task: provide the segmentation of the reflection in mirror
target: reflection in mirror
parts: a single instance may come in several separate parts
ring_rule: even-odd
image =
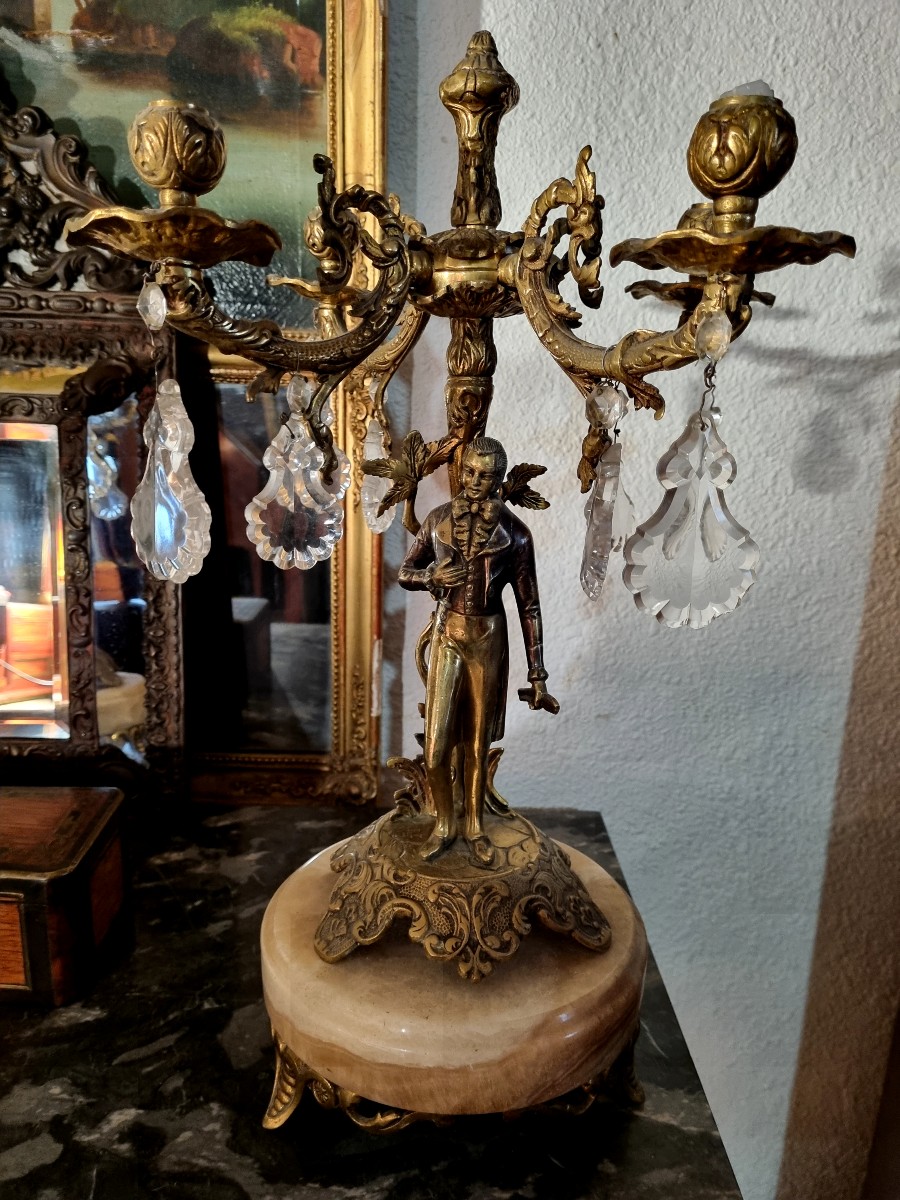
[[[130,533],[130,504],[137,481],[140,458],[140,434],[136,399],[131,398],[115,410],[88,417],[87,456],[88,490],[91,515],[91,550],[94,603],[94,633],[98,731],[101,742],[112,743],[137,762],[143,763],[145,707],[144,623],[146,607],[144,593],[146,578]]]
[[[244,384],[220,382],[217,387],[219,402],[219,446],[222,469],[227,553],[222,558],[227,578],[223,583],[230,598],[239,659],[234,675],[244,694],[239,744],[232,746],[233,752],[283,754],[327,753],[331,746],[331,562],[320,562],[309,570],[283,570],[261,559],[248,539],[245,506],[265,485],[269,473],[262,465],[262,456],[281,423],[276,400],[270,396],[248,406]]]
[[[0,738],[67,738],[69,689],[64,597],[65,586],[58,431],[55,425],[0,422]]]

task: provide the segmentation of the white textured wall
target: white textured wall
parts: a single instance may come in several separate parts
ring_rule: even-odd
[[[580,146],[592,143],[599,188],[606,197],[604,245],[670,228],[695,196],[684,169],[684,152],[695,120],[720,91],[759,76],[769,80],[796,120],[801,146],[792,172],[760,206],[759,222],[851,232],[861,247],[855,263],[838,257],[813,268],[791,267],[758,282],[778,295],[775,310],[761,309],[720,369],[721,432],[739,464],[730,506],[763,549],[762,575],[741,611],[703,631],[666,630],[638,610],[616,578],[599,610],[585,599],[578,584],[584,506],[574,478],[583,426],[579,396],[519,318],[497,323],[500,363],[490,432],[505,442],[511,457],[548,463],[542,486],[553,507],[531,518],[541,579],[549,685],[563,706],[557,719],[511,703],[499,789],[516,805],[564,805],[602,809],[747,1200],[774,1197],[803,1011],[834,792],[896,382],[890,360],[896,317],[897,10],[887,4],[759,0],[751,4],[504,0],[444,4],[391,2],[390,182],[432,231],[446,227],[455,168],[453,127],[435,92],[478,27],[493,31],[504,64],[520,82],[523,99],[501,127],[498,167],[506,229],[519,227],[533,198],[556,176],[571,173]],[[625,481],[642,519],[659,503],[654,464],[680,430],[700,391],[699,367],[655,378],[669,403],[664,422],[639,412],[625,419]],[[392,752],[413,752],[420,690],[411,651],[426,616],[428,600],[389,593],[401,713],[386,730]],[[586,318],[583,335],[607,345],[637,325],[667,327],[668,309],[622,295],[624,286],[645,273],[628,265],[606,273],[604,306]],[[446,324],[434,321],[411,370],[412,422],[432,437],[443,430],[442,377]],[[525,682],[521,647],[513,645],[511,689]],[[392,530],[389,559],[403,552],[402,538]]]

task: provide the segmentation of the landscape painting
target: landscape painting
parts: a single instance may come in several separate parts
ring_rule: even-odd
[[[88,145],[92,160],[125,204],[154,204],[157,197],[140,183],[128,156],[126,136],[131,119],[151,100],[165,97],[207,107],[222,125],[229,159],[222,182],[202,203],[233,219],[259,218],[276,227],[285,245],[268,271],[278,274],[310,273],[312,267],[302,243],[303,221],[316,201],[312,156],[327,149],[326,26],[328,0],[89,0],[0,0],[0,65],[16,105],[36,104],[51,114],[59,131],[77,133]],[[240,264],[225,264],[211,272],[222,305],[242,317],[272,316],[291,328],[310,324],[309,307],[288,288],[267,289],[264,270]]]

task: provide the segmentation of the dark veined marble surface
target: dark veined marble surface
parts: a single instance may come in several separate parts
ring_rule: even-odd
[[[600,1102],[582,1117],[541,1114],[464,1118],[442,1128],[423,1123],[387,1136],[362,1132],[341,1113],[321,1110],[308,1095],[283,1128],[267,1132],[260,1127],[273,1080],[273,1064],[259,975],[258,932],[264,908],[279,883],[312,854],[363,826],[368,816],[357,811],[263,808],[218,810],[196,807],[164,832],[136,833],[134,888],[136,940],[81,1002],[50,1012],[0,1010],[0,1196],[7,1200],[421,1200],[741,1200],[718,1133],[655,965],[649,971],[636,1064],[648,1098],[637,1112]],[[556,810],[527,813],[547,832],[596,859],[621,878],[599,815]]]

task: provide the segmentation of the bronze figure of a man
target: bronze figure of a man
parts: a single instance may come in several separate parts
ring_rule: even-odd
[[[496,439],[482,437],[471,441],[462,460],[460,492],[427,516],[401,568],[398,581],[407,589],[428,589],[438,601],[427,674],[424,751],[426,777],[436,820],[421,853],[427,861],[436,858],[456,840],[458,833],[452,771],[460,772],[463,801],[463,832],[475,861],[486,868],[494,861],[494,849],[483,827],[489,745],[503,736],[508,670],[508,636],[502,594],[507,584],[513,587],[526,648],[529,687],[518,692],[531,708],[557,713],[560,705],[546,690],[547,673],[543,666],[541,618],[532,539],[529,530],[507,507],[500,494],[507,467],[506,452]]]

